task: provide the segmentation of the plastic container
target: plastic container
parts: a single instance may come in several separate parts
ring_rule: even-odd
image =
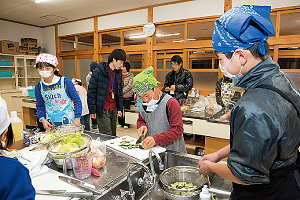
[[[0,77],[3,77],[8,78],[12,77],[12,72],[0,72]]]
[[[28,91],[28,96],[31,97],[35,98],[35,89],[34,88],[32,89],[27,89]]]
[[[15,141],[23,140],[24,137],[23,132],[23,123],[21,119],[19,117],[18,119],[17,113],[16,111],[12,111],[11,114],[11,121],[13,132],[15,139]]]
[[[0,66],[11,66],[11,61],[4,60],[0,60]]]
[[[209,192],[207,185],[204,185],[200,194],[200,200],[211,200],[211,194]]]
[[[195,97],[195,88],[192,88],[191,97]]]
[[[83,156],[72,158],[73,170],[75,177],[79,179],[84,179],[90,177],[91,175],[92,162],[94,155],[94,153],[89,153]]]

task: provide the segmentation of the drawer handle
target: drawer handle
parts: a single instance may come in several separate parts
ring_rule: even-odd
[[[183,120],[183,124],[190,125],[194,124],[193,123],[193,121],[189,120]]]

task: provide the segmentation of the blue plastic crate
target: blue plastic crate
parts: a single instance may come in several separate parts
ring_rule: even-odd
[[[12,76],[12,72],[0,72],[0,77],[11,78]]]
[[[34,88],[32,89],[28,89],[27,88],[28,92],[29,97],[31,97],[35,98],[35,89]]]
[[[11,66],[11,61],[4,60],[0,60],[0,66]]]

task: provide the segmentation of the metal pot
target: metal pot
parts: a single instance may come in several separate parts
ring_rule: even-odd
[[[57,133],[58,131],[60,134],[61,135],[75,133],[83,133],[85,126],[81,124],[65,124],[67,125],[62,125],[55,128]]]
[[[53,159],[55,163],[59,168],[63,168],[63,170],[65,173],[67,169],[72,169],[72,162],[70,158],[73,157],[77,157],[78,155],[78,153],[83,154],[85,154],[89,152],[92,139],[90,135],[84,134],[82,133],[81,135],[84,139],[85,143],[83,146],[78,149],[74,151],[61,153],[58,152],[54,152],[52,149],[61,142],[63,142],[69,134],[58,137],[51,141],[47,146],[48,155]]]
[[[159,180],[159,184],[163,191],[165,198],[171,200],[198,200],[200,191],[203,186],[203,185],[208,183],[208,179],[202,175],[199,175],[198,169],[194,167],[188,166],[178,166],[170,168],[169,168],[163,171],[160,175]],[[171,187],[171,183],[172,184],[176,182],[182,182],[184,181],[190,183],[194,183],[192,184],[198,187],[194,189],[180,189]]]

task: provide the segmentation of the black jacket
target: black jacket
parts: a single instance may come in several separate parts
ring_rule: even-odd
[[[92,76],[90,80],[87,94],[87,98],[89,110],[90,114],[94,114],[97,113],[101,115],[102,115],[108,91],[109,85],[109,80],[110,82],[109,76],[108,63],[106,62],[100,62],[94,72],[93,71]],[[115,82],[116,92],[115,96],[117,104],[117,110],[122,110],[123,104],[123,93],[122,78],[122,74],[121,70],[117,70],[116,73],[116,77]]]
[[[298,89],[290,79],[280,70],[279,65],[272,60],[270,56],[268,57],[252,68],[237,82],[236,86],[241,87],[245,89],[245,93],[232,109],[230,119],[230,153],[228,159],[227,164],[233,174],[239,179],[248,184],[266,184],[270,183],[270,176],[271,171],[293,164],[296,160],[298,147],[300,142],[300,120],[296,112],[300,112],[300,95]],[[268,89],[256,88],[257,86],[263,84],[270,85],[279,89],[295,103],[295,107],[276,92]]]
[[[191,72],[181,67],[180,71],[179,72],[176,77],[175,87],[175,91],[174,95],[170,95],[173,96],[179,103],[181,99],[186,99],[189,92],[192,89],[193,85],[193,78]],[[169,86],[174,85],[175,77],[175,73],[177,73],[173,70],[167,74],[165,78],[165,82],[162,91],[167,93],[170,94],[170,92],[166,92],[165,89],[167,87],[171,87]]]

